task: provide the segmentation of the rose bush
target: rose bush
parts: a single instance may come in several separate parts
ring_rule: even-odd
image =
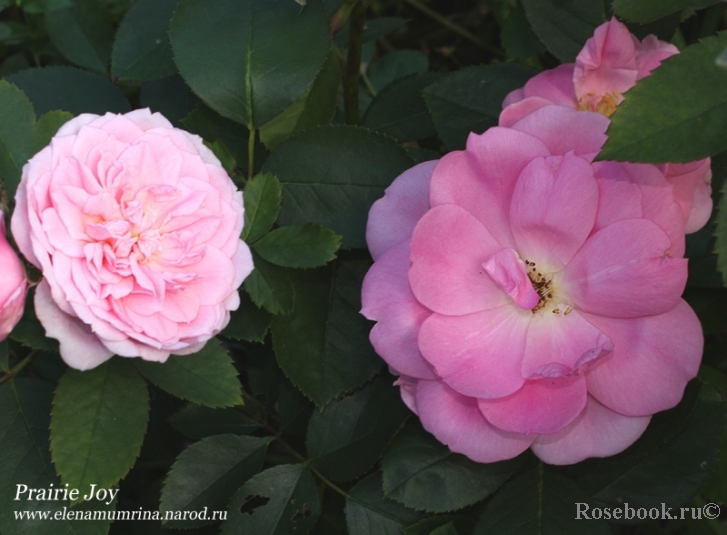
[[[14,250],[7,241],[4,215],[0,210],[0,264],[3,274],[0,278],[0,342],[6,338],[18,322],[23,314],[26,292],[28,285],[23,264]]]
[[[684,250],[685,221],[670,185],[656,165],[592,161],[604,142],[609,120],[601,114],[545,104],[508,127],[497,127],[469,137],[466,150],[449,153],[439,161],[421,164],[399,176],[370,211],[366,238],[375,262],[366,276],[362,289],[363,315],[377,322],[370,334],[373,346],[399,378],[402,397],[428,430],[452,449],[482,463],[511,458],[530,447],[545,462],[562,465],[621,452],[641,435],[653,414],[677,405],[687,382],[697,374],[703,346],[702,330],[695,314],[680,297],[688,278]]]
[[[36,313],[48,335],[59,340],[61,356],[70,366],[80,369],[94,368],[115,354],[164,362],[170,354],[193,354],[229,322],[229,312],[239,307],[238,287],[253,268],[250,250],[240,239],[243,222],[242,197],[217,159],[199,138],[173,127],[164,117],[147,109],[120,115],[81,114],[61,127],[49,146],[38,153],[25,165],[16,198],[17,206],[12,219],[12,232],[23,255],[44,273],[35,295]]]
[[[653,34],[640,41],[630,33],[624,24],[614,18],[603,24],[596,29],[593,37],[588,40],[574,63],[563,64],[556,68],[542,72],[530,79],[523,88],[515,90],[506,97],[499,122],[499,126],[510,126],[531,112],[547,104],[555,104],[600,113],[610,118],[624,98],[624,93],[636,85],[637,81],[647,76],[667,58],[680,52],[674,45],[658,40]],[[674,195],[684,214],[687,233],[695,232],[706,224],[712,212],[711,183],[712,175],[710,158],[686,164],[663,164],[661,168],[669,182],[674,185]]]

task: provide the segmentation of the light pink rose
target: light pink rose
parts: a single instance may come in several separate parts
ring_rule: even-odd
[[[173,127],[163,116],[145,109],[122,115],[81,115],[62,126],[50,144],[24,166],[11,226],[21,252],[44,273],[35,295],[36,314],[50,337],[59,339],[62,358],[72,367],[83,370],[97,366],[114,355],[164,362],[170,354],[194,354],[229,322],[229,312],[239,307],[238,287],[253,268],[250,250],[240,239],[243,222],[243,198],[211,151],[205,147],[200,138]]]
[[[27,287],[28,286],[24,267],[19,257],[7,241],[4,214],[0,210],[0,266],[2,266],[2,275],[0,279],[0,341],[6,339],[21,317],[23,313]]]
[[[482,463],[512,458],[529,448],[546,463],[567,464],[621,452],[641,435],[654,413],[673,407],[681,400],[686,383],[697,374],[703,347],[702,329],[696,315],[680,297],[687,280],[687,262],[684,255],[684,219],[664,174],[655,165],[592,161],[606,139],[607,117],[548,104],[508,128],[496,127],[469,137],[466,150],[453,152],[436,162],[422,163],[399,176],[370,211],[366,237],[375,262],[363,281],[362,314],[377,322],[370,334],[372,344],[397,376],[403,400],[420,418],[425,429],[454,450]]]
[[[680,52],[676,47],[651,35],[640,41],[628,31],[625,25],[613,18],[597,28],[592,38],[588,40],[574,63],[566,64],[539,74],[528,81],[524,87],[509,94],[503,103],[503,111],[499,120],[499,126],[511,126],[530,113],[545,105],[554,104],[601,113],[609,118],[624,99],[624,93],[636,85],[637,81],[647,76],[667,58]],[[711,185],[711,160],[707,159],[682,165],[670,164],[663,169],[667,178],[675,187],[675,191],[686,222],[686,233],[695,232],[705,225],[712,212]]]

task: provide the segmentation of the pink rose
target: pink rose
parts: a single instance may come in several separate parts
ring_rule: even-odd
[[[654,165],[592,161],[606,139],[607,117],[549,104],[507,128],[495,127],[480,135],[470,134],[466,149],[414,167],[397,178],[370,212],[366,237],[375,262],[365,278],[362,291],[363,315],[377,322],[370,335],[373,346],[398,376],[403,400],[419,416],[425,428],[453,450],[482,463],[513,458],[528,448],[547,463],[568,465],[590,457],[610,456],[625,449],[641,435],[653,414],[677,405],[687,382],[697,374],[703,346],[702,328],[694,312],[680,297],[687,280],[683,217],[663,173]]]
[[[545,105],[556,104],[586,111],[599,112],[609,118],[624,99],[623,94],[636,85],[637,81],[647,76],[667,58],[680,52],[674,45],[659,40],[651,35],[640,41],[628,31],[625,25],[613,18],[597,28],[592,38],[588,40],[574,63],[562,65],[554,69],[543,72],[530,79],[522,89],[515,90],[506,97],[499,122],[499,126],[511,126],[525,116]],[[671,164],[664,169],[667,178],[675,187],[675,191],[686,222],[686,233],[695,232],[705,225],[712,212],[710,158],[682,165]]]
[[[0,211],[0,264],[3,274],[0,278],[0,342],[6,338],[18,322],[23,314],[27,285],[27,281],[24,266],[16,253],[6,239],[6,230],[3,211]]]
[[[197,352],[229,322],[229,312],[239,307],[238,287],[253,268],[250,250],[240,239],[243,222],[243,198],[211,151],[206,148],[200,138],[173,127],[163,116],[145,109],[122,115],[81,115],[65,124],[47,147],[32,158],[23,169],[11,227],[21,252],[45,275],[35,294],[36,314],[50,337],[59,339],[62,358],[72,367],[83,370],[97,366],[115,354],[164,362],[171,353],[181,355]]]

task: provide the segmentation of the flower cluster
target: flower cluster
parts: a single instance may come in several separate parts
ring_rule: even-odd
[[[593,161],[606,139],[610,112],[624,99],[622,94],[676,49],[651,37],[639,43],[615,19],[599,28],[576,62],[536,76],[524,88],[508,96],[499,126],[469,137],[465,151],[450,152],[439,161],[420,164],[399,176],[370,211],[366,239],[375,262],[364,280],[362,314],[377,322],[370,333],[372,344],[397,376],[403,400],[419,417],[425,429],[454,450],[482,463],[511,458],[529,448],[545,462],[562,465],[621,452],[640,436],[655,413],[677,405],[686,384],[697,372],[703,349],[703,335],[696,315],[681,297],[687,278],[685,233],[701,227],[709,216],[709,160],[679,167]]]
[[[35,292],[35,311],[48,336],[59,339],[61,355],[70,366],[79,369],[94,368],[115,354],[164,362],[170,354],[193,354],[229,322],[229,312],[239,307],[238,287],[253,268],[250,250],[240,239],[243,222],[243,198],[213,154],[198,137],[175,128],[159,114],[138,110],[124,115],[81,115],[63,125],[48,147],[38,153],[24,166],[11,227],[21,253],[44,274]]]

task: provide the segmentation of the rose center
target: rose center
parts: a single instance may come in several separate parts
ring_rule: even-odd
[[[595,94],[589,93],[584,100],[584,97],[579,98],[579,104],[578,109],[582,111],[590,111],[600,113],[609,118],[615,111],[619,103],[619,92],[615,89],[614,91],[607,93],[600,98],[597,98]]]

